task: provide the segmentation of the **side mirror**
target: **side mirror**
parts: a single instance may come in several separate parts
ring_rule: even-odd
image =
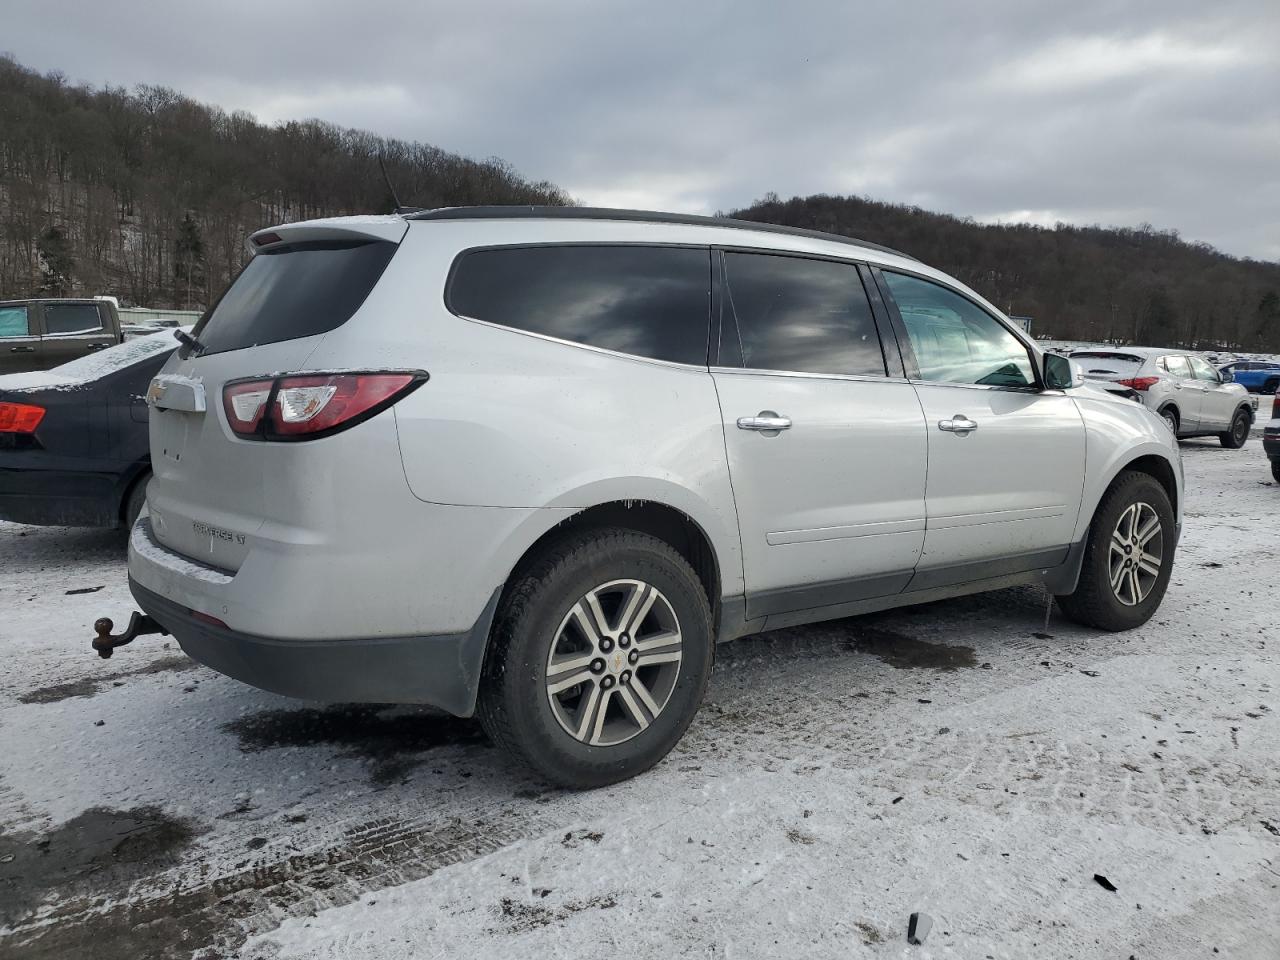
[[[1085,381],[1083,370],[1077,362],[1067,357],[1047,352],[1043,357],[1043,382],[1048,389],[1060,389],[1064,390],[1082,386]]]
[[[1222,383],[1227,383],[1234,382],[1234,373],[1228,369],[1224,371],[1219,371],[1220,379]]]

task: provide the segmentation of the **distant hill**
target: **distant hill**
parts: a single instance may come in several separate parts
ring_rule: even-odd
[[[376,162],[381,153],[402,203],[425,206],[489,203],[565,204],[569,198],[552,183],[529,183],[501,160],[473,161],[426,144],[401,142],[315,120],[265,126],[245,112],[228,113],[160,87],[94,88],[70,85],[59,73],[43,75],[0,56],[0,297],[113,294],[130,303],[173,308],[206,306],[228,283],[244,261],[243,241],[250,232],[273,223],[340,214],[387,212],[393,207]]]
[[[821,195],[786,200],[770,195],[748,207],[727,214],[736,218],[814,229],[855,237],[894,247],[959,278],[1008,313],[1033,316],[1033,333],[1065,339],[1106,340],[1266,351],[1280,351],[1280,263],[1232,258],[1204,244],[1185,243],[1175,232],[1156,231],[1148,225],[1132,228],[1079,227],[1061,224],[1049,229],[1028,225],[982,225],[971,220],[862,198]]]

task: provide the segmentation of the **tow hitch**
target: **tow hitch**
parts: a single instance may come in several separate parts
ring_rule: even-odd
[[[130,616],[129,622],[123,632],[114,636],[111,632],[115,623],[109,618],[100,618],[95,621],[94,628],[97,635],[92,642],[92,647],[102,659],[111,658],[115,648],[128,644],[139,636],[154,634],[168,635],[169,631],[148,615],[135,611]]]

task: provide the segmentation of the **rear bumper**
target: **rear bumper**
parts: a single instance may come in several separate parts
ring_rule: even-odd
[[[119,475],[79,471],[0,468],[0,519],[18,523],[52,526],[91,526],[114,527],[120,523]]]
[[[1264,451],[1270,460],[1280,460],[1280,427],[1273,427],[1269,425],[1264,429],[1263,440]]]
[[[429,704],[464,718],[474,713],[487,637],[500,592],[496,590],[471,630],[460,633],[428,636],[329,640],[281,640],[248,634],[196,619],[191,611],[130,579],[130,588],[140,608],[167,629],[189,656],[214,670],[261,689],[291,697],[319,701]]]

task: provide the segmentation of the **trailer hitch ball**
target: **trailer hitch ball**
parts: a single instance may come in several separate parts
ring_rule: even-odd
[[[92,647],[102,659],[111,658],[115,648],[128,644],[137,637],[156,633],[168,635],[169,631],[148,615],[135,611],[130,614],[129,622],[121,634],[111,634],[114,624],[111,619],[105,617],[97,619],[94,624],[96,636],[92,642]]]

